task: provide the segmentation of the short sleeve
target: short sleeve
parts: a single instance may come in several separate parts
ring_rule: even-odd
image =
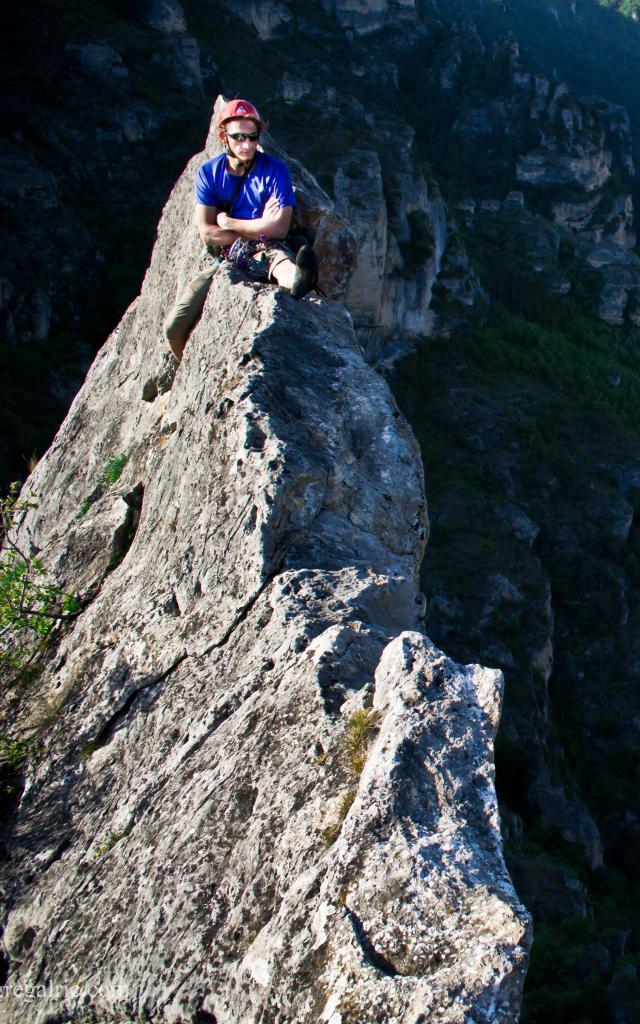
[[[205,164],[200,167],[196,179],[195,188],[196,203],[207,206],[216,207],[218,202],[214,187],[210,164]]]
[[[297,203],[289,169],[284,163],[279,161],[274,191],[273,193],[281,207],[288,206],[296,207]]]

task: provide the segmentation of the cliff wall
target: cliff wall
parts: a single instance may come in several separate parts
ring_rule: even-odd
[[[177,373],[161,341],[161,324],[177,283],[194,271],[201,257],[192,221],[192,181],[202,154],[190,163],[166,206],[141,294],[102,349],[53,444],[25,486],[38,502],[20,528],[20,542],[38,550],[57,583],[79,591],[84,608],[31,689],[8,694],[5,713],[14,730],[40,738],[3,843],[3,913],[6,972],[2,1020],[22,1023],[27,992],[31,1019],[254,1022],[517,1021],[528,943],[528,917],[515,895],[503,861],[493,780],[492,744],[499,717],[502,676],[497,670],[456,666],[424,636],[416,578],[427,530],[421,461],[415,440],[383,381],[366,364],[345,308],[325,298],[294,303],[288,295],[220,270]],[[113,486],[105,484],[104,465],[126,455],[124,472]]]

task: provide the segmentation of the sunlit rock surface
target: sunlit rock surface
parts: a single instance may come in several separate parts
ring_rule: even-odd
[[[101,351],[52,446],[27,484],[39,502],[21,528],[21,543],[38,546],[56,581],[80,591],[85,608],[50,660],[37,689],[16,707],[14,727],[39,730],[42,747],[29,767],[14,823],[4,837],[3,918],[8,974],[3,1020],[25,1021],[18,986],[45,986],[30,1019],[149,1016],[154,1021],[282,1022],[401,1021],[517,1021],[528,943],[528,917],[515,895],[503,862],[493,781],[492,744],[500,711],[501,673],[448,661],[420,630],[423,601],[414,582],[428,530],[418,446],[382,379],[367,366],[344,307],[324,298],[294,302],[288,294],[220,270],[177,373],[161,339],[161,324],[177,285],[199,265],[200,249],[192,222],[192,188],[199,157],[190,163],[167,204],[142,292]],[[110,487],[103,482],[106,462],[126,454],[123,474]],[[366,734],[354,753],[355,722]]]

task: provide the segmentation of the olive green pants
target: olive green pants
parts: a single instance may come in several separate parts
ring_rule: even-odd
[[[211,282],[219,266],[219,260],[215,260],[212,265],[189,281],[182,291],[178,295],[174,304],[164,324],[164,334],[176,358],[180,361],[182,356],[187,339],[204,306]]]

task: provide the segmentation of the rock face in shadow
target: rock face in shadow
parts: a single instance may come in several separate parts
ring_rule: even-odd
[[[503,37],[487,50],[470,18],[454,25],[449,38],[439,49],[429,76],[441,101],[453,96],[451,132],[467,162],[486,163],[492,151],[499,156],[494,165],[495,197],[481,199],[474,208],[486,216],[493,215],[497,226],[524,239],[524,251],[536,273],[541,273],[553,292],[566,295],[572,288],[558,257],[559,245],[582,262],[583,273],[595,268],[600,285],[592,297],[599,316],[610,324],[638,323],[640,261],[636,252],[636,233],[633,227],[633,191],[635,174],[629,117],[625,109],[596,97],[575,97],[566,85],[533,70],[521,57],[515,36]],[[473,230],[473,212],[468,201],[459,206],[467,230]],[[473,69],[481,59],[484,67],[482,94],[476,88]],[[447,275],[441,275],[437,284],[445,283]]]
[[[516,1022],[529,942],[528,917],[515,895],[503,862],[493,781],[492,744],[499,716],[502,679],[498,671],[450,663],[421,631],[416,576],[427,533],[421,461],[415,440],[383,381],[366,363],[345,309],[329,299],[294,301],[283,291],[255,285],[226,269],[219,271],[177,373],[161,340],[161,325],[177,284],[198,266],[199,248],[192,222],[192,179],[201,156],[190,163],[167,204],[141,294],[102,349],[52,446],[27,483],[39,503],[22,524],[19,539],[38,548],[54,580],[81,593],[86,606],[49,661],[37,685],[13,705],[13,728],[41,735],[40,753],[30,764],[15,818],[3,835],[3,938],[8,974],[3,1020],[24,1022],[24,1002],[15,986],[42,986],[31,1020],[117,1018],[219,1023],[349,1021]],[[110,487],[104,483],[104,465],[126,454],[124,472]]]
[[[405,23],[415,30],[420,31],[420,23],[417,17],[415,0],[356,0],[322,0],[322,5],[327,12],[334,16],[342,27],[358,36],[366,36],[384,28],[396,30]]]
[[[357,265],[348,285],[346,301],[369,359],[375,360],[388,348],[402,348],[401,336],[430,335],[435,329],[435,319],[431,306],[432,292],[449,241],[444,203],[440,197],[432,194],[422,172],[410,166],[414,133],[408,131],[389,138],[389,147],[393,154],[402,153],[402,160],[382,162],[375,151],[349,149],[337,170],[334,181],[337,210],[354,229],[357,241]]]
[[[260,38],[265,40],[287,36],[293,17],[287,6],[274,0],[224,0],[224,4],[257,32]]]

